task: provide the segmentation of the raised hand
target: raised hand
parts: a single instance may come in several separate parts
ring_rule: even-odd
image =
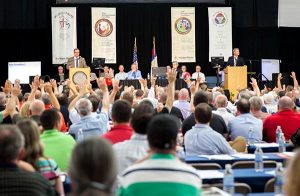
[[[196,88],[195,81],[193,81],[190,86],[190,90],[191,94],[193,94],[194,95],[196,91]]]
[[[296,73],[293,71],[292,70],[290,77],[294,79],[295,77],[296,79]]]
[[[112,81],[113,91],[117,92],[124,86],[119,86],[120,81],[115,79],[115,80]]]
[[[283,73],[279,73],[277,79],[279,80],[283,79],[282,74]]]
[[[104,93],[104,91],[108,91],[107,85],[105,79],[102,77],[98,78],[97,79],[97,84],[100,90],[102,90]]]
[[[176,78],[176,72],[177,72],[175,68],[172,68],[171,72],[168,74],[168,81],[169,83],[174,82],[175,82]]]
[[[13,86],[10,80],[6,80],[5,85],[4,83],[4,87],[1,86],[2,89],[4,93],[8,95],[9,94],[11,93]]]
[[[49,94],[53,93],[53,91],[52,86],[50,82],[48,82],[44,84],[45,93],[46,92]]]

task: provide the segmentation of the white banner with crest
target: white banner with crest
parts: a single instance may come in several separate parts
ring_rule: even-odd
[[[77,36],[76,13],[76,8],[74,7],[53,7],[51,8],[52,26],[52,63],[55,64],[61,64],[66,63],[68,58],[73,56],[73,51],[77,46]]]
[[[231,7],[210,7],[209,9],[208,7],[209,21],[209,60],[210,62],[212,56],[213,57],[223,56],[225,61],[227,61],[228,57],[233,55],[232,54],[232,20]]]
[[[172,40],[172,61],[183,62],[196,62],[196,57],[195,34],[195,8],[193,7],[172,7],[171,10],[171,18]]]
[[[92,58],[105,58],[105,63],[112,64],[116,63],[116,12],[116,8],[92,8]]]

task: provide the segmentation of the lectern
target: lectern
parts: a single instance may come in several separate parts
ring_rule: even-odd
[[[224,71],[225,75],[225,89],[227,89],[231,92],[235,92],[238,88],[239,89],[247,88],[247,66],[227,66]]]
[[[83,84],[87,81],[89,84],[90,82],[90,69],[89,67],[87,68],[70,68],[69,73],[69,79],[70,79],[72,84],[75,85],[79,85]]]

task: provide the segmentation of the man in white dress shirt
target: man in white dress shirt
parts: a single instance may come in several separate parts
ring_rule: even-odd
[[[201,72],[201,66],[200,65],[196,65],[196,73],[195,71],[192,75],[192,79],[197,79],[199,76],[203,82],[205,81],[205,77],[204,73]]]
[[[126,72],[124,72],[124,67],[121,63],[121,65],[119,65],[119,74],[118,72],[115,76],[115,79],[120,80],[124,80],[128,78],[126,77],[128,77]]]
[[[134,133],[130,139],[113,145],[113,148],[116,156],[118,169],[118,173],[120,174],[128,167],[134,164],[138,160],[145,157],[148,153],[149,147],[147,139],[147,135],[146,130],[148,124],[154,115],[155,113],[152,103],[150,101],[144,100],[137,107],[132,115],[131,121],[131,125],[134,129]]]

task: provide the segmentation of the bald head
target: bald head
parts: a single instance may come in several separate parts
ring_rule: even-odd
[[[224,95],[218,95],[215,100],[215,104],[217,108],[222,108],[227,107],[227,104],[228,100],[226,96]]]
[[[280,98],[278,102],[278,109],[279,111],[286,110],[291,110],[293,109],[295,105],[291,98],[287,96],[284,96]]]
[[[179,93],[178,98],[179,96],[179,100],[188,100],[189,97],[189,93],[187,89],[184,88],[180,90]]]
[[[38,115],[40,116],[43,112],[45,109],[45,105],[43,101],[39,100],[34,100],[30,105],[30,109],[31,115]]]

